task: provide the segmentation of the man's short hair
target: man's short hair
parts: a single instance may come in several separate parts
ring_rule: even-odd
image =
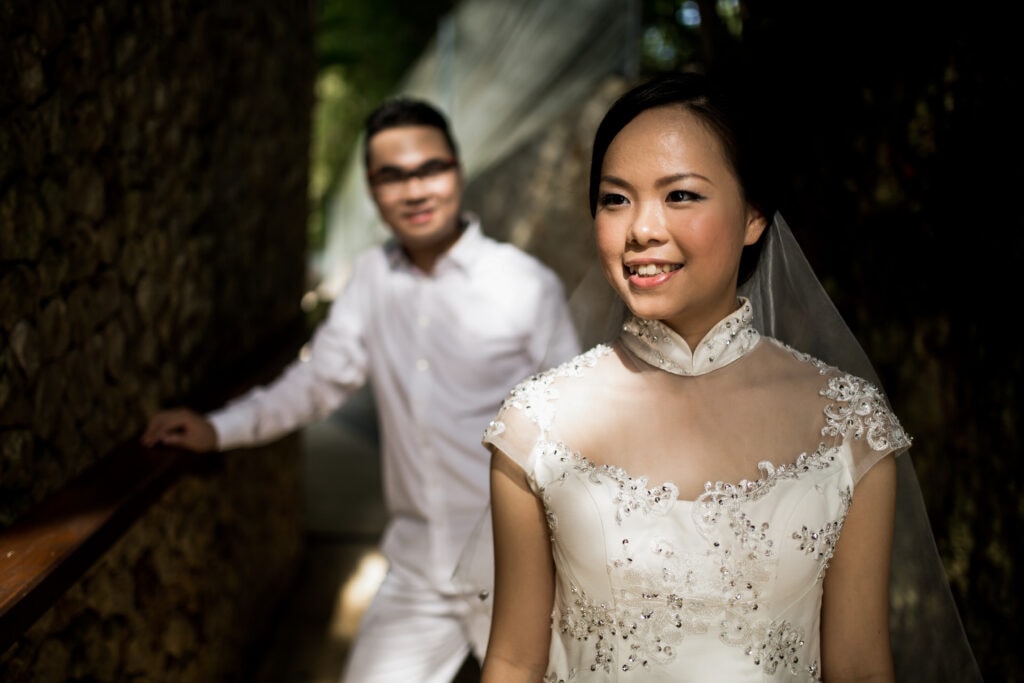
[[[447,119],[440,111],[425,101],[407,97],[396,97],[386,101],[375,110],[366,118],[364,126],[364,164],[368,171],[370,164],[370,141],[373,136],[382,131],[393,128],[408,126],[427,126],[436,128],[442,133],[452,153],[453,158],[458,159],[458,150],[450,131]]]

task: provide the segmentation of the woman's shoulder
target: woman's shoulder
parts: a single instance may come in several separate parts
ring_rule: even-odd
[[[616,363],[616,357],[611,346],[600,344],[562,363],[528,377],[516,384],[508,393],[503,401],[499,415],[504,419],[509,418],[509,413],[521,413],[531,421],[547,423],[555,408],[555,404],[565,405],[564,396],[586,396],[587,388],[602,382],[601,378],[613,369]]]
[[[608,357],[612,355],[613,348],[606,344],[599,344],[568,360],[531,376],[518,383],[510,392],[510,396],[520,393],[532,391],[555,384],[570,386],[576,384],[584,384],[594,380],[594,376],[607,369]]]
[[[484,442],[496,446],[524,468],[536,442],[550,437],[552,427],[559,415],[567,410],[572,413],[581,399],[588,394],[587,387],[593,387],[601,375],[613,367],[615,355],[611,346],[601,344],[565,362],[522,380],[509,391],[498,412],[485,431]]]
[[[762,336],[763,345],[765,354],[773,359],[775,366],[796,378],[801,377],[815,383],[836,377],[846,377],[866,386],[876,387],[873,382],[841,368],[811,354],[772,337]]]
[[[792,388],[798,388],[815,394],[819,403],[823,422],[822,435],[864,442],[873,451],[890,451],[902,449],[910,445],[911,440],[891,406],[885,393],[876,382],[845,370],[768,336],[767,354],[773,355],[777,376]]]

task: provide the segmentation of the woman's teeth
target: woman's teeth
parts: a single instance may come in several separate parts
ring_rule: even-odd
[[[644,264],[628,267],[630,274],[642,277],[649,277],[664,273],[670,272],[682,268],[681,264]]]

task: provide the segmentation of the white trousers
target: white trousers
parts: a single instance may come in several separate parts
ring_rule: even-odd
[[[450,683],[470,651],[482,663],[489,629],[489,613],[474,608],[473,603],[465,597],[446,595],[423,588],[422,579],[414,581],[393,565],[363,617],[348,656],[341,679],[342,683]]]

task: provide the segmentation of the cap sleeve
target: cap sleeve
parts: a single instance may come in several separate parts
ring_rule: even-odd
[[[544,433],[539,420],[538,409],[542,400],[546,406],[546,401],[539,377],[533,377],[516,386],[505,399],[496,417],[489,423],[482,440],[484,445],[500,450],[525,470],[528,466],[531,454]]]
[[[828,384],[821,394],[831,401],[826,412],[825,434],[844,439],[850,444],[853,455],[853,481],[858,482],[871,467],[890,454],[897,455],[907,450],[911,444],[911,439],[889,406],[884,394],[879,388],[867,380],[848,374],[840,374],[829,379]]]

